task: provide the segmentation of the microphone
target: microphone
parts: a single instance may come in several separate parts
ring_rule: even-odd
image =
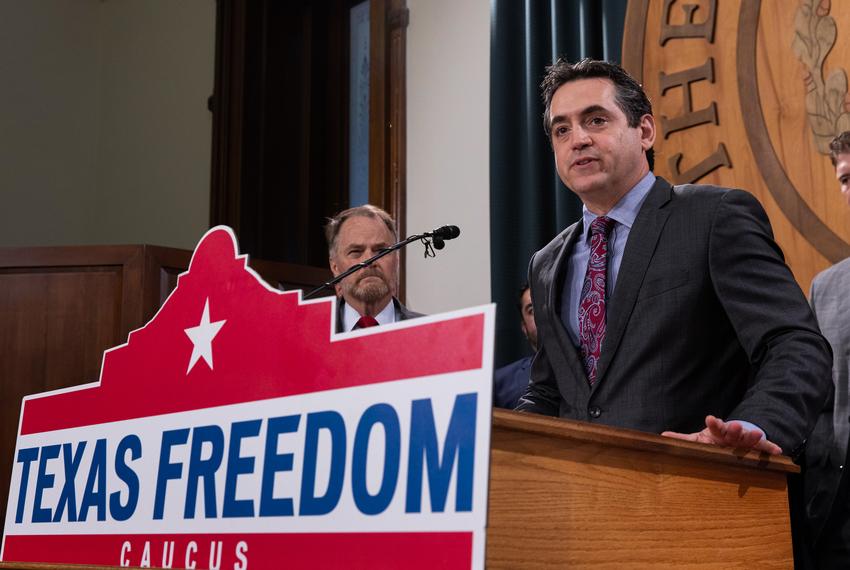
[[[427,236],[431,237],[435,249],[440,250],[445,247],[445,240],[449,240],[457,238],[460,234],[460,229],[454,225],[445,225],[425,234]]]
[[[460,230],[458,226],[452,225],[445,225],[425,234],[426,235],[432,237],[439,238],[445,240],[449,240],[457,238],[460,234]]]

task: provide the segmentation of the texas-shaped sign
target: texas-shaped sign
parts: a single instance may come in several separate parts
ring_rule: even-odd
[[[230,228],[216,227],[205,234],[168,299],[150,323],[130,334],[126,344],[105,351],[99,382],[26,397],[22,405],[1,557],[5,561],[238,570],[273,568],[483,568],[492,387],[493,306],[485,306],[345,333],[335,333],[335,300],[302,301],[300,291],[284,292],[270,287],[248,267]]]

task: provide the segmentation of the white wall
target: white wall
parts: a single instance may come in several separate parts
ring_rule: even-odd
[[[103,3],[104,46],[102,128],[98,196],[102,208],[103,242],[153,243],[192,249],[209,225],[212,114],[207,110],[207,99],[213,93],[215,26],[215,0],[110,0]]]
[[[99,122],[101,57],[101,31],[98,18],[99,4],[97,0],[59,1],[7,1],[0,3],[0,155],[0,246],[91,242],[96,218],[96,177]]]
[[[0,2],[0,185],[0,246],[117,243],[149,243],[192,248],[208,225],[211,130],[211,118],[205,103],[213,88],[215,0],[18,0]]]
[[[410,245],[407,251],[407,302],[415,311],[434,313],[490,302],[489,193],[489,98],[490,0],[408,0],[410,19],[407,37],[407,231],[416,233],[447,224],[459,225],[462,233],[434,258],[423,260],[420,246]]]

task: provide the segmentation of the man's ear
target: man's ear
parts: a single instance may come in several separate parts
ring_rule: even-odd
[[[646,114],[641,117],[638,127],[641,129],[641,144],[644,151],[645,151],[652,147],[655,141],[656,135],[656,127],[654,118],[651,114]]]
[[[333,275],[336,276],[340,273],[338,266],[333,257],[329,257],[329,263],[330,271],[331,269]]]

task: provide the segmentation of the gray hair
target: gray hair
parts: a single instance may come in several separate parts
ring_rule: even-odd
[[[395,222],[389,214],[382,209],[372,205],[368,204],[351,208],[345,210],[328,219],[325,229],[325,235],[329,250],[329,256],[333,257],[335,253],[339,234],[342,224],[349,218],[358,216],[362,217],[366,217],[382,221],[393,236],[394,241],[398,242],[398,234]]]

